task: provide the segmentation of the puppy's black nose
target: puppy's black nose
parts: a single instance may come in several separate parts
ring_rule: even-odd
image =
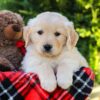
[[[44,45],[44,48],[46,52],[50,52],[52,48],[52,45],[48,44]]]

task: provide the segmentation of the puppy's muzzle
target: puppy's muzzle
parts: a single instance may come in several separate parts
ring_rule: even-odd
[[[49,44],[45,44],[43,47],[45,52],[49,52],[47,53],[51,52],[52,47],[53,46]]]

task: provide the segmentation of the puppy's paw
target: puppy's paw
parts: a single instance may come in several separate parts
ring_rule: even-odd
[[[72,84],[72,80],[73,82],[71,75],[69,78],[66,74],[66,76],[63,75],[63,72],[62,75],[58,75],[57,78],[58,85],[63,89],[68,89]]]
[[[56,80],[50,79],[49,78],[41,81],[41,85],[43,89],[49,92],[52,92],[56,89],[57,85]]]

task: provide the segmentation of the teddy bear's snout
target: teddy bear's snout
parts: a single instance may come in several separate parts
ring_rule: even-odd
[[[20,26],[21,25],[14,24],[10,24],[12,25],[9,25],[5,28],[4,33],[6,38],[10,40],[16,40],[22,37],[22,30]]]

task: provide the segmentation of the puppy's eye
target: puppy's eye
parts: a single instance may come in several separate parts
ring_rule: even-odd
[[[55,32],[55,36],[60,36],[61,34],[59,32]]]
[[[43,33],[42,29],[41,31],[40,29],[37,33],[40,35],[44,34]]]

